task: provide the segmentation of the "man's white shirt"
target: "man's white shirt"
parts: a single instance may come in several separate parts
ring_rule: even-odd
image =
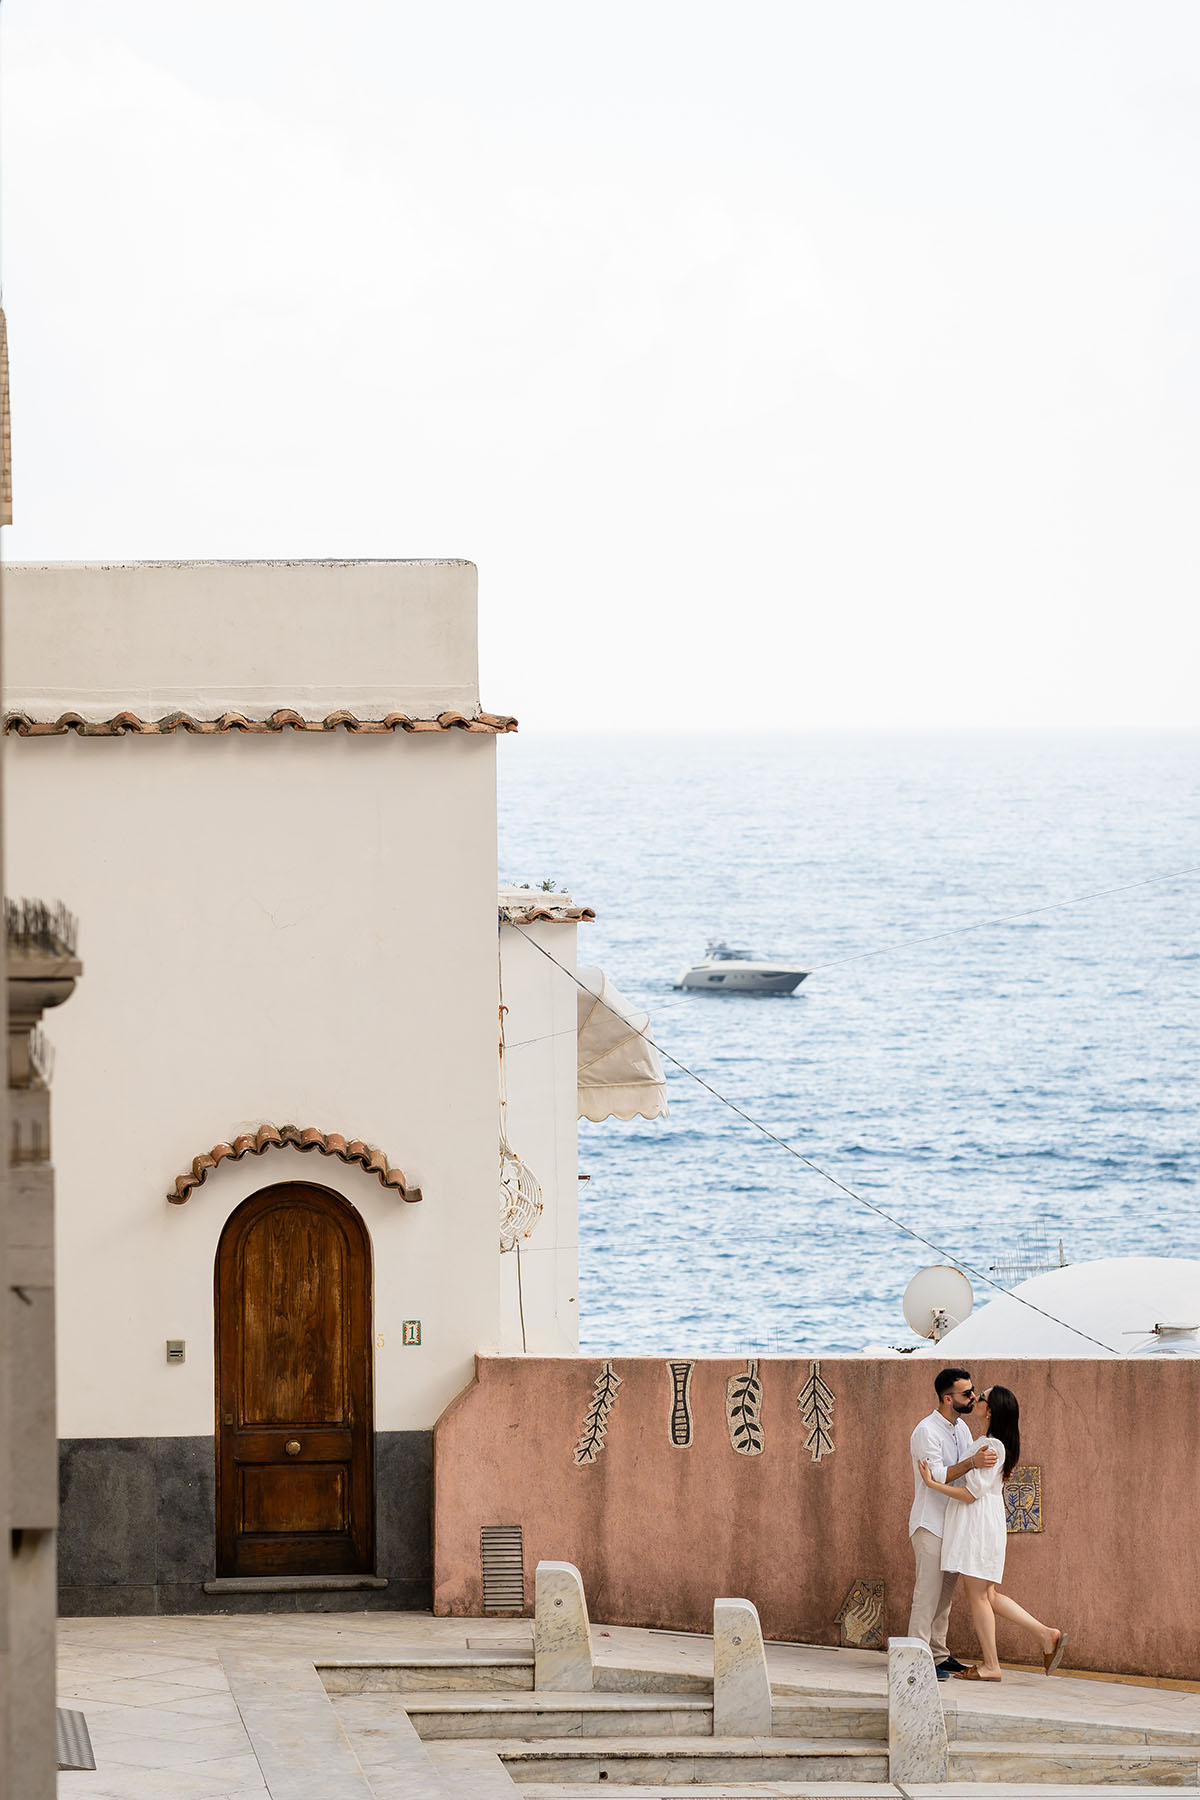
[[[965,1421],[960,1418],[951,1424],[936,1410],[918,1423],[911,1436],[910,1449],[914,1482],[914,1498],[909,1521],[909,1536],[922,1527],[938,1537],[943,1537],[948,1497],[925,1486],[917,1466],[919,1460],[927,1462],[934,1481],[946,1482],[946,1470],[973,1453],[975,1442]]]

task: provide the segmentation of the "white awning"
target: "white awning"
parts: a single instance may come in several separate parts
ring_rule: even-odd
[[[578,993],[578,1115],[598,1123],[612,1116],[624,1121],[637,1117],[652,1119],[668,1115],[668,1106],[663,1066],[653,1043],[649,1041],[649,1019],[620,994],[600,969],[581,969],[576,973],[583,986]]]

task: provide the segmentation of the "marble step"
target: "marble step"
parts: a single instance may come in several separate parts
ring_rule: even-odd
[[[884,1745],[799,1739],[701,1739],[683,1737],[646,1740],[579,1739],[569,1743],[497,1741],[492,1745],[515,1784],[605,1782],[606,1788],[624,1785],[643,1789],[657,1783],[691,1791],[692,1787],[790,1782],[849,1784],[887,1783],[887,1757]]]
[[[713,1689],[712,1677],[673,1670],[656,1670],[623,1665],[607,1661],[594,1663],[594,1691],[612,1693],[678,1694],[711,1697]]]
[[[534,1660],[530,1651],[488,1652],[469,1649],[390,1660],[347,1658],[315,1665],[329,1694],[463,1690],[472,1692],[533,1690]],[[712,1695],[712,1678],[682,1672],[646,1670],[607,1662],[595,1665],[594,1692],[616,1694]]]
[[[537,1692],[501,1694],[417,1691],[395,1693],[396,1706],[404,1710],[422,1740],[486,1739],[527,1741],[554,1738],[704,1737],[712,1740],[712,1700],[674,1695]]]
[[[817,1784],[806,1781],[748,1785],[737,1783],[683,1787],[656,1783],[638,1786],[583,1783],[521,1783],[520,1800],[817,1800],[901,1800],[902,1790],[888,1783]],[[1157,1800],[1163,1790],[1159,1787],[1104,1785],[1006,1783],[1002,1789],[991,1783],[955,1783],[952,1789],[944,1786],[907,1786],[902,1792],[912,1800],[1123,1800]],[[485,1800],[481,1794],[470,1800]]]
[[[774,1800],[794,1796],[798,1800],[872,1800],[900,1800],[901,1790],[888,1783],[815,1783],[807,1780],[800,1782],[775,1782],[759,1785],[733,1782],[683,1787],[657,1783],[637,1786],[581,1783],[522,1783],[518,1791],[519,1800]],[[937,1800],[959,1800],[960,1790],[956,1788],[951,1795],[936,1789]],[[1116,1800],[1121,1791],[1106,1791],[1104,1800]],[[922,1796],[936,1793],[933,1789],[912,1791]],[[1000,1800],[993,1790],[989,1790],[989,1800]],[[1079,1791],[1073,1789],[1072,1800],[1080,1800]]]
[[[865,1696],[843,1696],[827,1694],[819,1698],[780,1697],[776,1694],[773,1698],[772,1713],[773,1736],[790,1738],[852,1740],[873,1743],[885,1742],[887,1738],[887,1699],[874,1700]]]
[[[1032,1743],[1019,1741],[970,1742],[956,1737],[950,1741],[949,1781],[1001,1783],[1042,1783],[1200,1788],[1200,1753],[1194,1745],[1133,1745],[1091,1742]]]
[[[511,1738],[528,1739],[591,1736],[712,1736],[712,1700],[663,1694],[607,1693],[466,1694],[459,1692],[396,1692],[396,1704],[407,1712],[421,1738]],[[776,1701],[773,1710],[774,1736],[790,1738],[856,1740],[879,1744],[887,1735],[886,1706],[834,1699],[817,1702]]]
[[[900,1790],[889,1783],[816,1783],[805,1781],[751,1785],[723,1782],[716,1785],[687,1785],[654,1784],[633,1786],[604,1783],[521,1783],[519,1800],[784,1800],[791,1797],[801,1800],[875,1800],[900,1800]],[[1106,1790],[1106,1800],[1119,1800],[1124,1790]],[[957,1789],[944,1800],[959,1800],[963,1790]],[[988,1789],[989,1800],[998,1800],[994,1789]],[[1072,1789],[1072,1800],[1080,1800],[1079,1789]],[[938,1800],[942,1800],[946,1790],[937,1789]],[[934,1795],[934,1789],[913,1792]],[[1137,1790],[1139,1796],[1151,1790]]]
[[[471,1650],[405,1658],[401,1660],[339,1659],[336,1663],[318,1662],[316,1668],[328,1695],[382,1692],[455,1691],[479,1692],[533,1690],[534,1663],[532,1654],[520,1652],[483,1652]]]
[[[685,1738],[638,1740],[577,1739],[569,1743],[478,1739],[476,1747],[496,1752],[515,1784],[579,1789],[583,1784],[603,1784],[606,1794],[626,1788],[633,1794],[660,1785],[693,1793],[730,1788],[764,1791],[762,1784],[829,1785],[847,1787],[876,1785],[887,1791],[887,1757],[883,1745],[794,1739],[701,1741]],[[1157,1789],[1168,1787],[1200,1791],[1200,1757],[1189,1746],[1051,1745],[958,1742],[952,1746],[947,1786],[979,1782],[998,1794],[1010,1794],[1014,1785]]]
[[[1158,1745],[1177,1748],[1195,1746],[1200,1750],[1200,1731],[1138,1725],[1123,1725],[1105,1721],[1091,1721],[1058,1717],[958,1710],[945,1713],[947,1729],[951,1741],[1028,1743],[1138,1745]]]

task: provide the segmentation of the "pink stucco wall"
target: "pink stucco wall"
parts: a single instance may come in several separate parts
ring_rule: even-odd
[[[539,1559],[567,1559],[581,1568],[594,1621],[709,1631],[714,1596],[745,1596],[756,1602],[769,1638],[837,1644],[836,1614],[856,1578],[886,1580],[886,1634],[904,1633],[911,1593],[909,1433],[931,1406],[937,1362],[824,1358],[820,1373],[835,1395],[832,1453],[813,1461],[796,1399],[811,1374],[808,1359],[762,1359],[764,1451],[755,1457],[735,1453],[726,1426],[726,1382],[746,1369],[745,1359],[698,1359],[691,1374],[692,1445],[677,1449],[670,1440],[671,1379],[665,1358],[614,1357],[620,1382],[602,1451],[590,1466],[573,1460],[601,1359],[479,1358],[476,1381],[446,1410],[435,1432],[435,1611],[477,1615],[482,1608],[480,1527],[496,1523],[523,1526],[527,1595]],[[1022,1460],[1042,1466],[1044,1531],[1010,1536],[1004,1590],[1048,1623],[1071,1631],[1068,1667],[1200,1679],[1200,1360],[1116,1359],[976,1364],[976,1383],[1004,1380],[1022,1406]],[[951,1629],[955,1648],[975,1647],[964,1597],[957,1600]],[[1031,1661],[1029,1640],[1002,1626],[1001,1656]]]

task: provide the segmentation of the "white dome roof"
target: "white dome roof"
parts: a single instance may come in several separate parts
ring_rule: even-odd
[[[1200,1325],[1200,1260],[1148,1256],[1101,1259],[1057,1268],[1024,1281],[1008,1293],[996,1294],[935,1344],[923,1345],[915,1354],[937,1357],[945,1364],[982,1357],[1103,1356],[1101,1345],[1126,1356],[1159,1324]],[[1025,1299],[1054,1317],[1047,1319],[1020,1302]]]

